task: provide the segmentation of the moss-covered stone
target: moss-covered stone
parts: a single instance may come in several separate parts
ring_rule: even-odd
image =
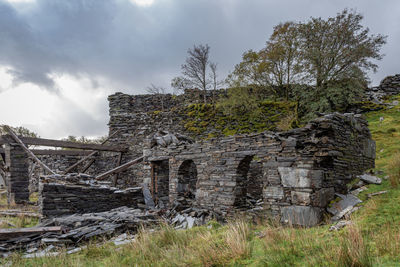
[[[217,106],[210,104],[191,104],[185,107],[182,112],[182,115],[185,116],[184,124],[184,128],[195,135],[201,135],[207,139],[220,136],[228,136],[238,134],[243,134],[255,132],[269,131],[273,131],[277,130],[277,125],[290,114],[294,114],[294,116],[297,120],[296,107],[296,103],[292,102],[261,101],[257,109],[251,112],[245,112],[239,115],[237,114],[225,114],[222,109]],[[298,120],[290,121],[290,127],[295,127],[294,123]]]

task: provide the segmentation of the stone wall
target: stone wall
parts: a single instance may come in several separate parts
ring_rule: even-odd
[[[308,226],[317,224],[321,219],[323,210],[334,197],[335,191],[344,193],[347,189],[346,184],[352,180],[356,175],[361,174],[366,170],[374,167],[375,145],[368,130],[367,123],[360,115],[348,114],[330,114],[312,121],[305,127],[282,133],[265,132],[258,134],[228,137],[193,143],[183,142],[172,144],[167,147],[155,146],[151,139],[146,141],[144,176],[143,182],[149,184],[152,189],[155,178],[154,163],[168,159],[169,185],[169,200],[170,204],[177,200],[179,193],[181,166],[188,166],[187,161],[193,161],[195,170],[189,173],[197,173],[195,196],[195,205],[227,215],[236,210],[249,209],[246,205],[248,196],[255,183],[252,179],[256,179],[262,191],[263,207],[265,213],[280,217],[283,222],[290,222]],[[261,165],[262,171],[256,168]]]
[[[28,162],[27,157],[25,153],[21,147],[17,144],[11,144],[5,144],[5,162],[7,171],[6,174],[6,179],[8,199],[8,204],[20,204],[25,203],[29,201],[29,183]]]
[[[110,139],[110,144],[121,145],[125,145],[129,146],[129,151],[123,154],[122,163],[132,160],[141,156],[143,152],[144,141],[148,135],[152,135],[160,130],[185,133],[182,116],[176,113],[174,108],[180,105],[184,105],[187,100],[187,96],[173,96],[168,94],[164,96],[164,111],[162,111],[160,97],[155,95],[142,95],[134,96],[121,93],[117,93],[108,97],[110,110],[109,132],[111,133],[120,130],[120,135]],[[120,174],[121,179],[118,182],[118,186],[135,186],[140,185],[143,180],[143,168],[139,165],[135,165]]]
[[[388,76],[382,80],[379,86],[370,88],[366,91],[366,93],[368,100],[373,101],[379,103],[383,101],[385,97],[399,94],[400,92],[400,74],[397,74],[392,76]]]
[[[131,188],[120,190],[117,188],[104,185],[96,185],[93,180],[87,183],[75,180],[71,183],[66,183],[67,178],[76,178],[70,175],[64,176],[49,177],[43,177],[39,187],[39,204],[41,214],[45,217],[54,217],[78,213],[85,213],[106,211],[123,206],[138,208],[138,205],[145,204],[141,187]],[[93,178],[85,176],[85,180]]]

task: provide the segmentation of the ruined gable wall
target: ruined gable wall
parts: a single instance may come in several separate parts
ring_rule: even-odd
[[[152,135],[160,130],[190,135],[186,130],[183,122],[185,118],[177,112],[177,107],[182,107],[187,104],[199,102],[202,97],[197,90],[185,90],[184,94],[177,96],[167,94],[162,96],[156,95],[129,95],[121,93],[116,93],[108,97],[109,103],[109,113],[110,117],[109,126],[109,132],[110,134],[118,130],[122,130],[119,134],[110,140],[110,144],[126,145],[129,146],[129,151],[123,154],[122,163],[129,161],[142,156],[144,141],[148,135]],[[139,164],[121,173],[118,182],[119,187],[140,185],[143,181],[143,169]],[[207,92],[207,101],[211,101],[213,97],[211,92]],[[162,110],[161,97],[163,97],[164,106],[164,110]],[[217,97],[224,93],[226,91],[221,91],[217,93]]]

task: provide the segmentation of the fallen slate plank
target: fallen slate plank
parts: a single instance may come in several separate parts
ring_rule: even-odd
[[[385,191],[381,191],[373,193],[371,193],[367,195],[369,199],[370,198],[373,196],[381,195],[382,194],[386,194],[387,193],[386,189]]]
[[[345,227],[346,226],[351,225],[352,223],[352,221],[342,220],[344,221],[340,221],[334,225],[329,228],[329,231],[335,231],[333,230],[337,231]]]
[[[358,196],[358,194],[368,189],[366,186],[363,186],[354,190],[350,191],[350,194],[355,195],[353,196]]]
[[[343,210],[340,211],[334,215],[330,220],[334,222],[339,220],[348,213],[350,213],[353,208],[353,206],[349,206]]]
[[[195,220],[195,218],[188,216],[186,219],[186,220],[188,224],[187,228],[190,229],[194,226]]]
[[[379,178],[378,177],[367,174],[363,174],[363,175],[358,176],[358,178],[367,183],[372,184],[381,184],[382,182],[383,181]]]
[[[332,215],[335,215],[341,212],[349,207],[353,208],[356,205],[362,202],[360,199],[355,196],[351,194],[346,195],[338,194],[337,195],[341,198],[343,199],[338,202],[334,203],[333,202],[332,206],[327,209]]]
[[[4,229],[0,229],[0,240],[7,240],[18,237],[21,237],[34,234],[40,234],[48,232],[62,232],[63,227],[59,226],[52,226],[50,227],[38,227],[22,228]]]

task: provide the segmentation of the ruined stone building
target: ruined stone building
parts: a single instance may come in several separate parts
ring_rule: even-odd
[[[167,108],[163,113],[159,111],[160,105],[154,97],[149,95],[135,96],[118,93],[110,96],[110,133],[122,129],[121,135],[112,141],[117,145],[129,145],[129,152],[123,155],[123,162],[145,155],[144,164],[134,166],[120,176],[120,182],[130,186],[147,183],[155,200],[172,205],[177,198],[190,198],[195,206],[213,210],[225,215],[236,211],[250,209],[248,198],[263,200],[262,209],[264,213],[279,217],[283,221],[289,221],[304,225],[314,225],[320,222],[323,210],[334,197],[335,192],[346,192],[346,185],[356,176],[374,167],[375,151],[375,143],[372,139],[365,120],[361,115],[347,114],[333,114],[324,116],[308,123],[305,127],[281,133],[269,132],[193,141],[172,134],[180,133],[189,135],[180,122],[182,118],[172,109],[178,100],[171,97],[163,101]],[[153,137],[160,129],[171,134],[164,136]],[[153,117],[154,112],[159,112],[158,117]],[[155,141],[165,138],[162,142]]]
[[[46,186],[42,194],[47,194],[47,214],[63,214],[59,210],[81,212],[87,202],[112,202],[113,207],[118,206],[118,201],[110,201],[114,193],[118,195],[123,206],[132,195],[139,202],[137,187],[146,184],[150,191],[155,202],[160,206],[171,206],[178,201],[186,201],[195,207],[210,210],[222,216],[227,216],[257,207],[257,211],[261,214],[278,218],[282,221],[308,226],[317,224],[321,221],[323,212],[336,193],[344,193],[347,189],[346,185],[355,177],[374,167],[375,151],[375,143],[372,139],[365,120],[361,115],[349,114],[329,114],[309,122],[305,127],[283,132],[266,132],[205,139],[201,136],[193,139],[188,137],[192,135],[184,126],[184,118],[175,108],[193,100],[194,95],[189,92],[180,96],[165,95],[162,99],[154,95],[130,95],[119,93],[109,96],[109,134],[117,133],[109,140],[108,147],[95,146],[86,148],[103,150],[92,158],[90,167],[79,166],[75,171],[97,175],[122,164],[144,156],[143,161],[118,174],[107,178],[116,186],[123,189],[135,187],[135,190],[121,192],[115,189],[107,192],[98,187],[92,194],[86,189],[57,186]],[[21,148],[5,137],[2,137],[3,151],[8,171],[6,179],[9,193],[14,199],[29,199],[29,177],[36,177],[40,175]],[[60,173],[90,152],[78,151],[66,153],[38,156],[47,164]],[[74,192],[86,192],[90,198],[74,196]],[[76,204],[80,209],[68,208]],[[109,205],[100,205],[104,211]],[[162,100],[164,109],[160,110]],[[64,200],[70,201],[68,206]]]

